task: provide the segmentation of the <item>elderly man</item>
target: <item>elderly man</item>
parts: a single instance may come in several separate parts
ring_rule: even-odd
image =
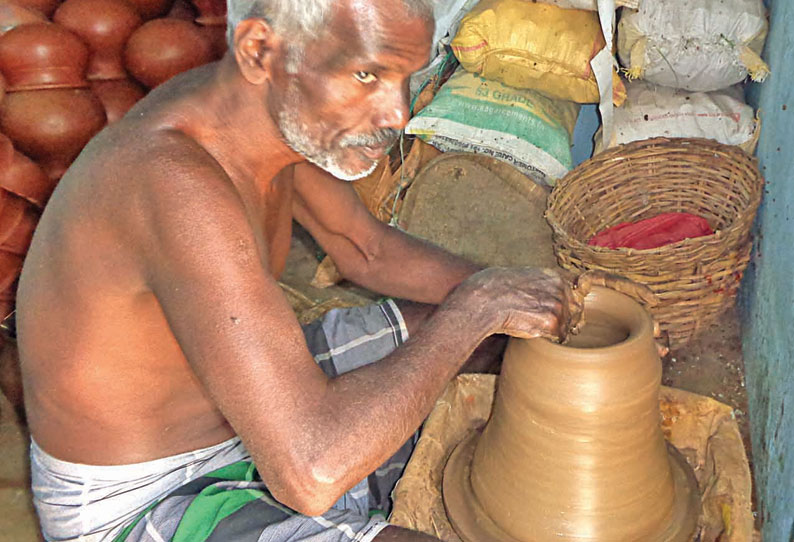
[[[428,0],[230,0],[230,52],[222,61],[189,72],[156,89],[123,119],[96,136],[64,177],[44,214],[29,253],[19,287],[18,329],[30,429],[33,493],[47,540],[107,541],[432,540],[427,536],[389,525],[371,509],[383,507],[410,446],[405,446],[450,380],[485,337],[499,333],[528,337],[555,333],[569,288],[552,273],[522,269],[480,269],[465,261],[380,224],[368,214],[347,182],[369,173],[407,121],[407,77],[427,61],[433,24]],[[302,331],[276,281],[285,266],[293,218],[303,225],[334,259],[348,279],[387,295],[440,306],[418,327],[417,311],[401,310],[394,302],[334,313]]]

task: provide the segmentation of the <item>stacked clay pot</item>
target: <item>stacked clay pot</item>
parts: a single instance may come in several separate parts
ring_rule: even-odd
[[[12,311],[15,297],[15,283],[21,270],[23,260],[26,253],[39,217],[39,212],[46,202],[54,186],[38,165],[28,158],[15,150],[9,138],[0,133],[0,320]]]
[[[61,177],[89,140],[107,124],[118,121],[150,90],[181,72],[221,58],[225,51],[225,0],[137,0],[0,0],[0,320],[13,308],[16,282],[38,218]]]
[[[21,25],[0,36],[0,68],[7,84],[6,95],[0,106],[0,131],[12,140],[16,148],[38,162],[53,181],[58,180],[91,137],[104,126],[106,119],[104,109],[99,101],[91,92],[85,75],[90,51],[82,40],[70,31],[58,25],[44,22]]]
[[[102,103],[109,123],[114,122],[122,117],[139,100],[145,95],[144,90],[128,76],[123,63],[123,53],[124,47],[131,34],[144,22],[134,5],[127,0],[66,0],[56,11],[53,17],[53,21],[75,33],[88,45],[90,52],[86,75],[94,93]]]
[[[226,15],[227,5],[225,0],[192,0],[193,5],[197,8],[198,14],[195,21],[210,42],[215,57],[219,59],[224,55],[227,49],[227,44],[226,33],[227,29],[226,22]]]
[[[148,21],[132,34],[126,45],[124,53],[125,64],[130,73],[139,81],[149,88],[154,88],[180,73],[210,62],[215,58],[209,41],[195,23],[175,18],[163,18]]]

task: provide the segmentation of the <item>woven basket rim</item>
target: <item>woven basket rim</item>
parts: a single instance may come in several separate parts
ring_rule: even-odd
[[[657,147],[682,148],[688,146],[696,146],[717,149],[734,153],[739,153],[748,159],[757,173],[758,186],[748,202],[739,212],[755,211],[760,204],[763,188],[765,182],[758,168],[758,159],[750,155],[738,146],[726,145],[713,140],[701,138],[677,138],[657,137],[622,144],[604,151],[598,155],[580,164],[558,181],[549,195],[545,217],[555,234],[564,237],[567,244],[598,253],[611,254],[615,253],[646,255],[661,254],[685,248],[721,244],[743,227],[737,215],[730,223],[708,235],[691,238],[653,248],[641,249],[623,247],[610,248],[591,245],[572,236],[562,225],[554,213],[552,206],[557,196],[580,176],[583,171],[587,171],[596,164],[601,164],[613,160],[622,162],[627,159],[626,152],[632,152],[648,147]]]

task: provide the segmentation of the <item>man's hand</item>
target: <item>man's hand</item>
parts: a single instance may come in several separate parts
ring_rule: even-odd
[[[472,319],[482,326],[485,335],[500,333],[522,338],[534,338],[538,337],[559,338],[572,316],[571,309],[581,312],[571,284],[554,271],[548,269],[528,268],[489,268],[473,275],[459,286],[441,306],[446,309],[457,310],[470,314]]]

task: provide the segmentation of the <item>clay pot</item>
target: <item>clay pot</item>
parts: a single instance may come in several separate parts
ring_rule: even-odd
[[[174,0],[130,0],[130,1],[144,20],[148,20],[162,16],[168,12]]]
[[[207,40],[210,44],[212,52],[212,60],[217,60],[221,59],[228,49],[226,34],[227,29],[224,18],[223,24],[199,24],[198,28],[204,35]]]
[[[187,0],[175,0],[167,15],[168,18],[174,18],[189,21],[194,21],[198,14],[194,6]]]
[[[695,477],[682,455],[665,442],[660,426],[659,398],[661,365],[653,339],[653,324],[647,312],[628,296],[599,287],[585,301],[585,324],[580,335],[564,346],[542,339],[526,340],[512,339],[507,349],[490,420],[481,432],[475,432],[457,446],[445,468],[443,486],[445,505],[454,528],[465,542],[530,542],[552,540],[562,542],[608,542],[620,540],[651,542],[680,542],[692,540],[700,510],[700,498]]]
[[[88,86],[85,75],[89,52],[87,47],[80,38],[67,29],[52,23],[34,23],[15,27],[0,37],[0,69],[6,80],[8,92],[31,90],[63,88],[79,88]]]
[[[6,85],[5,78],[0,73],[0,101],[1,103],[5,95],[6,89]]]
[[[85,145],[105,124],[106,116],[101,102],[90,90],[70,89],[42,90],[10,93],[0,106],[0,130],[12,140],[16,148],[36,160],[42,167],[50,179],[59,179]]]
[[[125,64],[129,72],[139,81],[149,88],[153,88],[178,74],[211,61],[213,57],[210,43],[195,24],[178,19],[164,18],[147,22],[134,32],[127,43],[124,54]]]
[[[26,8],[37,11],[47,18],[51,16],[62,0],[11,0],[13,3]]]
[[[107,118],[109,124],[121,119],[132,106],[145,96],[145,90],[136,83],[128,79],[108,81],[92,81],[92,89],[104,106]]]
[[[38,165],[22,154],[14,150],[11,141],[4,135],[0,133],[0,188],[20,197],[42,209],[45,205],[55,187],[55,183],[50,179]]]
[[[0,250],[24,257],[30,244],[31,239],[39,218],[38,214],[30,204],[23,199],[7,192],[7,195],[0,219]]]
[[[38,22],[46,22],[47,18],[39,11],[11,2],[6,1],[0,4],[0,36],[13,28],[20,25]]]
[[[197,24],[218,25],[226,25],[226,19],[227,7],[226,0],[191,0],[199,13],[199,15],[196,20]]]
[[[22,268],[23,261],[23,257],[6,251],[0,250],[0,291],[5,291],[11,286],[18,277]]]
[[[141,25],[143,21],[134,7],[126,0],[67,0],[56,11],[52,20],[73,32],[87,43],[91,52],[88,63],[87,78],[93,80],[123,79],[127,76],[123,65],[122,54],[125,43],[133,31]]]

